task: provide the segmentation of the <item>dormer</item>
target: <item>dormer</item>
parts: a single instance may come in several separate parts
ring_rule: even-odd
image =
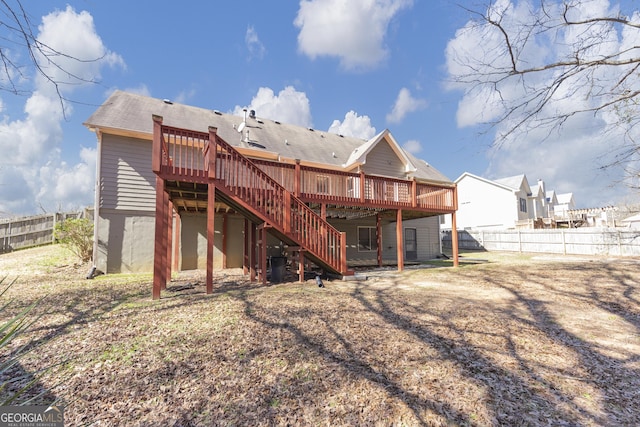
[[[417,170],[404,151],[399,145],[388,129],[386,129],[354,150],[352,152],[344,166],[348,171],[359,170],[363,171],[367,174],[389,176],[406,179]]]

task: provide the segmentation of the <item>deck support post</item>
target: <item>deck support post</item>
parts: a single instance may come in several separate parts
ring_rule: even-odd
[[[453,266],[458,268],[459,264],[459,257],[458,238],[456,218],[456,211],[458,207],[458,200],[457,185],[453,192],[453,205],[455,210],[452,213],[452,246]]]
[[[256,282],[257,278],[257,274],[256,270],[257,260],[256,249],[257,251],[257,228],[256,224],[252,222],[251,225],[251,234],[250,257],[250,282]]]
[[[244,233],[243,256],[243,275],[247,275],[249,271],[250,261],[249,251],[250,245],[250,234],[249,221],[246,217],[244,220]]]
[[[263,223],[258,230],[260,234],[259,239],[259,257],[258,255],[259,263],[259,279],[263,285],[267,283],[267,229],[268,227],[266,223]]]
[[[215,187],[214,183],[210,181],[208,184],[208,193],[207,216],[207,233],[206,256],[206,293],[210,295],[213,291],[213,262],[214,256],[215,220]]]
[[[160,298],[162,289],[166,288],[166,256],[167,252],[166,248],[167,232],[167,207],[164,203],[169,200],[165,195],[165,181],[160,177],[156,175],[156,192],[155,215],[154,256],[154,268],[153,281],[152,298],[155,300]]]
[[[303,283],[304,281],[304,251],[305,250],[301,249],[298,252],[298,264],[299,282]]]
[[[382,267],[383,262],[382,255],[382,219],[380,213],[376,213],[376,230],[377,252],[377,259],[378,267]]]
[[[175,215],[175,222],[173,230],[173,252],[172,263],[174,271],[180,271],[180,263],[181,225],[181,218],[180,214],[176,210]]]
[[[397,257],[398,271],[404,271],[404,235],[402,219],[402,209],[397,209],[396,222],[397,246]]]
[[[459,267],[459,261],[458,236],[456,220],[456,212],[452,212],[452,226],[451,237],[452,245],[453,267]]]
[[[227,268],[227,260],[228,238],[228,214],[224,212],[222,219],[222,268],[225,269]]]
[[[172,268],[173,238],[173,204],[171,201],[167,192],[165,192],[165,204],[167,208],[166,217],[166,243],[165,247],[166,251],[165,257],[166,273],[164,285],[162,289],[166,289],[167,282],[171,281]]]

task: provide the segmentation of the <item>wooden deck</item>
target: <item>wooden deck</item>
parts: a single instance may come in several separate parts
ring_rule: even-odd
[[[206,133],[164,126],[161,117],[154,118],[154,131],[152,168],[156,175],[156,240],[153,296],[158,299],[171,273],[170,229],[173,212],[207,212],[207,291],[211,289],[213,257],[213,227],[216,207],[222,204],[244,215],[251,226],[246,225],[246,241],[244,258],[250,261],[253,280],[253,267],[257,265],[258,278],[266,282],[266,230],[300,249],[298,257],[302,260],[307,257],[315,263],[335,273],[346,275],[354,273],[347,268],[345,235],[327,222],[327,217],[345,215],[394,215],[398,230],[398,268],[403,269],[402,217],[413,218],[451,213],[454,221],[457,204],[455,184],[419,183],[415,180],[405,180],[305,166],[299,160],[292,163],[247,158],[218,136],[214,127]]]
[[[407,209],[436,215],[453,213],[457,209],[455,184],[419,183],[415,180],[406,180],[319,168],[302,165],[301,162],[290,163],[258,159],[250,159],[254,164],[285,189],[306,203],[326,204],[334,206],[357,207],[380,209]],[[154,145],[154,171],[165,180],[171,182],[175,190],[173,201],[177,209],[184,211],[205,211],[207,206],[204,188],[209,180],[204,150],[210,135],[205,133],[163,126],[163,137],[161,143]],[[250,190],[252,184],[248,181],[242,182],[246,174],[242,169],[231,171],[243,186]],[[217,160],[224,161],[222,152],[216,152]]]

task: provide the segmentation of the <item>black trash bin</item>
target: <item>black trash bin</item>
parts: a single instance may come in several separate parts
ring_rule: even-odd
[[[271,283],[281,283],[284,279],[287,258],[283,256],[272,256],[270,260],[271,266]]]

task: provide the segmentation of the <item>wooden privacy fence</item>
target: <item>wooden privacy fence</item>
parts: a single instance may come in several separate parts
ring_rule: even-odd
[[[480,231],[458,230],[458,248],[462,250],[476,250],[547,253],[574,255],[636,256],[640,256],[640,230],[620,229],[607,229],[587,228],[583,229],[525,230],[492,230]],[[441,236],[443,249],[451,249],[451,230],[441,231]]]
[[[26,248],[55,242],[54,241],[54,229],[57,223],[69,219],[82,217],[85,213],[81,212],[69,212],[65,213],[56,213],[8,219],[0,219],[0,253],[9,252],[13,250]]]

